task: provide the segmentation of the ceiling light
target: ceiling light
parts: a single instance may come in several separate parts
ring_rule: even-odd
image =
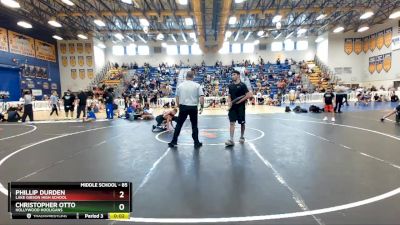
[[[106,47],[103,43],[99,43],[97,46],[100,48],[105,49]]]
[[[164,39],[164,35],[161,33],[159,33],[156,37],[157,40],[163,40]]]
[[[48,24],[52,25],[51,26],[59,28],[63,26],[58,22],[55,20],[51,20],[47,22],[49,23]]]
[[[389,17],[389,19],[396,19],[400,17],[400,11],[395,11],[397,12],[393,12]]]
[[[235,3],[238,4],[245,2],[247,0],[235,0]]]
[[[316,19],[317,21],[320,20],[324,19],[327,15],[325,14],[320,14]]]
[[[165,48],[168,46],[164,41],[162,44],[161,42],[161,46]]]
[[[281,21],[282,17],[281,15],[277,15],[275,16],[274,16],[272,21],[273,23],[277,23],[277,22]]]
[[[144,27],[148,27],[150,25],[147,19],[141,18],[143,19],[139,19],[140,23],[140,25]]]
[[[307,29],[303,28],[302,28],[298,30],[297,33],[298,35],[303,34],[307,32]]]
[[[245,38],[244,41],[246,41],[250,36],[252,32],[248,32],[248,33]]]
[[[99,19],[96,19],[93,21],[97,26],[102,27],[106,26],[106,25],[103,21]]]
[[[319,43],[323,41],[325,39],[323,37],[319,37],[314,41],[317,43]]]
[[[230,17],[228,23],[231,25],[236,24],[236,22],[237,18],[235,16],[231,16],[233,17]]]
[[[121,0],[122,2],[128,4],[132,4],[132,0]]]
[[[72,1],[68,0],[61,0],[62,2],[70,6],[74,6],[74,3]]]
[[[362,20],[367,19],[373,16],[375,14],[371,11],[367,11],[369,12],[366,12],[360,16],[361,21]]]
[[[277,22],[276,24],[276,28],[279,29],[281,29],[282,24],[280,23],[282,22]]]
[[[184,41],[184,42],[188,42],[187,41],[186,37],[184,33],[181,34]]]
[[[88,37],[82,34],[78,34],[77,36],[81,39],[85,39],[84,40],[88,39]]]
[[[63,38],[57,35],[53,35],[52,37],[57,40],[63,40]]]
[[[192,26],[193,24],[193,19],[191,18],[185,18],[185,25],[188,26]]]
[[[367,26],[363,26],[359,28],[358,31],[359,32],[363,32],[369,29],[369,27]]]
[[[342,32],[344,29],[344,27],[338,27],[334,29],[333,32],[336,33]]]
[[[259,40],[255,40],[253,43],[255,45],[257,45],[261,42]]]
[[[1,3],[6,6],[12,8],[20,8],[20,5],[17,1],[13,0],[1,0]]]
[[[24,21],[20,21],[16,24],[24,28],[30,29],[31,27],[32,29],[32,25],[29,23]]]
[[[259,37],[263,36],[264,32],[265,31],[260,30],[262,31],[258,31],[257,33],[257,36],[261,36]]]
[[[143,31],[147,34],[149,30],[148,26],[144,26],[143,29]]]
[[[183,5],[187,5],[188,4],[188,0],[179,0],[179,2],[178,0],[179,4]]]
[[[121,41],[125,38],[124,37],[121,33],[117,33],[113,35],[115,36],[115,37]]]

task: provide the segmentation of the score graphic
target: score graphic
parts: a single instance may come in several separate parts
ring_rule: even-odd
[[[116,219],[120,220],[129,219],[132,208],[132,184],[129,182],[12,182],[7,185],[9,193],[8,198],[9,204],[8,209],[13,219]]]

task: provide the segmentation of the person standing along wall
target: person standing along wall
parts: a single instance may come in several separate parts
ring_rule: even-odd
[[[81,90],[77,97],[78,97],[78,101],[77,114],[77,119],[81,118],[80,117],[81,112],[83,112],[83,118],[87,117],[86,116],[86,111],[87,99],[87,95],[85,91]]]
[[[33,111],[32,100],[32,96],[30,92],[31,91],[25,91],[23,98],[24,100],[24,110],[22,118],[22,122],[24,122],[26,121],[26,117],[28,116],[30,121],[32,122],[34,120],[33,117]]]
[[[59,99],[57,95],[57,92],[55,91],[53,91],[51,96],[50,97],[50,105],[52,108],[52,110],[50,114],[51,117],[54,112],[55,112],[57,116],[59,116],[58,111],[58,103]]]
[[[104,93],[103,98],[105,102],[106,108],[106,113],[107,119],[113,119],[114,112],[113,111],[113,104],[114,100],[112,91],[114,91],[110,88]]]

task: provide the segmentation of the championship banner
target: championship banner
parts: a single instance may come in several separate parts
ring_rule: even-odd
[[[388,47],[391,45],[392,41],[392,28],[387,29],[385,31],[384,38],[385,46]]]
[[[376,56],[376,62],[375,60],[376,64],[376,70],[379,74],[382,70],[383,68],[383,55],[378,55],[380,56]]]
[[[355,38],[354,41],[354,51],[358,56],[363,50],[363,45],[362,38]]]
[[[35,39],[36,57],[36,58],[48,61],[56,62],[56,50],[55,45],[51,44]]]
[[[377,35],[373,34],[371,36],[370,34],[369,41],[369,46],[371,51],[374,51],[376,47],[376,36]]]
[[[61,43],[60,46],[60,50],[62,54],[66,54],[67,50],[67,48],[66,43]]]
[[[379,32],[377,33],[376,44],[378,49],[382,49],[382,48],[384,45],[384,31]]]
[[[69,50],[70,54],[74,54],[75,52],[75,44],[73,43],[69,43],[68,46],[69,46]]]
[[[369,60],[369,71],[372,75],[374,73],[376,68],[375,63],[375,57],[370,57]]]
[[[71,78],[75,80],[77,77],[77,70],[75,69],[71,69]]]
[[[92,54],[92,44],[90,43],[85,43],[85,50],[87,54]]]
[[[86,56],[86,64],[90,67],[94,66],[93,65],[93,57],[91,56]]]
[[[353,52],[353,38],[346,38],[345,41],[344,48],[345,52],[349,55]]]
[[[7,30],[3,28],[0,28],[0,51],[4,51],[8,52],[9,50],[8,45]]]
[[[84,65],[84,57],[82,56],[78,56],[78,63],[82,68]]]
[[[77,52],[78,54],[82,54],[83,52],[83,43],[77,43]]]
[[[77,66],[76,65],[76,60],[75,56],[70,56],[70,65],[73,67]]]
[[[68,65],[68,60],[67,56],[62,56],[62,65],[65,67],[69,66]]]
[[[12,31],[8,31],[9,50],[11,54],[12,53],[28,56],[33,57],[35,57],[35,43],[34,39],[28,36],[20,34],[17,33]]]
[[[43,68],[43,72],[42,77],[44,79],[48,79],[49,78],[48,75],[47,68]]]
[[[87,71],[87,75],[89,79],[93,79],[94,78],[94,74],[93,69],[88,69]]]
[[[79,77],[83,80],[85,77],[85,69],[79,69]]]
[[[391,69],[392,61],[392,54],[390,53],[388,53],[384,55],[383,65],[383,69],[387,72]]]
[[[369,49],[369,37],[364,37],[363,40],[363,49],[364,53],[367,53]]]

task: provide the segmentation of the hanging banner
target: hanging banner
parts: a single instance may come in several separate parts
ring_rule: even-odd
[[[363,50],[363,45],[362,38],[355,38],[354,41],[354,51],[358,56]]]
[[[75,52],[75,44],[74,43],[70,43],[68,44],[69,48],[69,52],[70,54],[74,54]]]
[[[92,44],[90,43],[85,43],[85,50],[87,54],[92,54]]]
[[[376,68],[375,63],[375,57],[370,57],[369,60],[369,71],[372,75],[374,73]]]
[[[75,56],[70,56],[70,65],[73,67],[77,66],[76,65],[76,60]]]
[[[77,70],[75,69],[71,69],[71,77],[72,79],[76,79],[77,77]]]
[[[82,56],[78,56],[78,63],[82,68],[84,65],[84,57]]]
[[[390,44],[391,46],[392,40],[392,28],[387,29],[385,30],[384,39],[385,46],[389,48]]]
[[[392,51],[396,51],[400,49],[400,37],[396,37],[392,39],[392,44],[391,49]]]
[[[62,56],[62,65],[65,67],[69,66],[68,65],[68,60],[67,56]]]
[[[43,78],[44,76],[44,68],[40,67],[37,68],[36,78]]]
[[[51,44],[35,39],[36,57],[36,58],[48,61],[56,62],[56,50],[55,45]]]
[[[345,41],[344,48],[345,52],[349,55],[353,52],[353,38],[346,38]]]
[[[379,74],[382,70],[383,68],[383,55],[378,55],[380,56],[376,56],[376,62],[375,60],[376,64],[376,70]]]
[[[382,48],[384,45],[384,31],[380,31],[382,32],[378,32],[377,35],[376,41],[376,45],[378,49],[382,49]]]
[[[17,33],[12,31],[8,31],[9,51],[12,53],[28,56],[33,57],[35,57],[35,43],[34,39],[28,36],[20,34]]]
[[[9,51],[8,44],[7,30],[5,28],[1,28],[0,26],[0,51],[4,51],[8,52]]]
[[[91,56],[86,56],[86,62],[89,67],[92,67],[93,65],[93,57]]]
[[[391,69],[392,62],[392,58],[391,53],[388,53],[384,55],[383,65],[383,69],[387,72]]]
[[[66,54],[67,52],[67,48],[66,43],[61,43],[60,46],[60,50],[62,54]]]
[[[93,69],[88,69],[87,71],[87,75],[89,79],[93,79],[94,78],[94,74]]]
[[[85,69],[79,69],[79,77],[83,80],[85,77]]]
[[[367,53],[369,49],[369,37],[364,37],[363,40],[363,49],[364,53]]]
[[[49,78],[47,70],[47,68],[43,68],[43,71],[42,78],[47,80]]]
[[[377,35],[373,34],[371,35],[370,35],[369,39],[370,43],[369,41],[369,46],[371,51],[374,51],[376,47],[376,36]]]
[[[75,44],[77,45],[77,53],[79,54],[83,54],[83,43],[79,43]]]

